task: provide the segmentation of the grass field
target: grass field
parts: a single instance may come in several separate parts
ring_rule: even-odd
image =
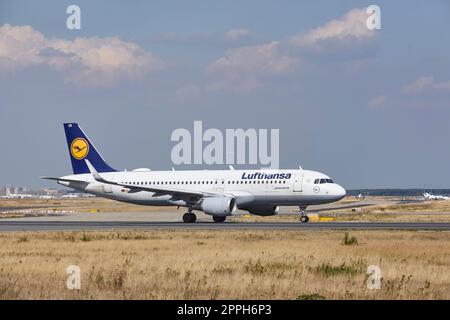
[[[344,232],[334,231],[162,231],[7,233],[0,234],[0,299],[260,299],[450,299],[450,232],[383,231],[352,231],[346,246],[343,242]],[[73,264],[81,267],[81,290],[67,290],[66,285],[66,267]],[[378,265],[382,273],[381,290],[369,290],[366,285],[368,265]]]

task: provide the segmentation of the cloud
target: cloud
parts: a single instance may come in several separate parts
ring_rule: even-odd
[[[373,39],[376,34],[376,30],[371,30],[367,27],[366,23],[368,16],[365,9],[353,9],[348,12],[340,19],[331,20],[321,27],[316,28],[305,34],[299,34],[291,37],[291,43],[295,46],[316,46],[327,41],[346,40],[360,40]]]
[[[417,94],[434,91],[439,91],[450,92],[450,81],[444,82],[436,82],[433,76],[423,76],[418,78],[410,84],[405,85],[402,89],[403,92],[409,94]]]
[[[281,41],[274,41],[256,45],[250,45],[229,49],[225,52],[223,56],[210,64],[207,68],[209,74],[214,74],[215,79],[209,86],[210,90],[222,90],[249,91],[262,86],[264,83],[263,79],[275,76],[282,76],[293,73],[298,69],[301,60],[310,65],[323,65],[324,63],[345,62],[354,69],[358,69],[370,62],[377,49],[373,41],[376,37],[376,31],[368,29],[366,22],[369,17],[365,9],[352,9],[339,19],[333,20],[308,32],[295,35]],[[249,29],[234,29],[226,32],[226,37],[237,39],[249,36]]]
[[[299,60],[281,49],[279,42],[273,41],[268,43],[258,45],[239,47],[241,48],[230,49],[225,52],[224,56],[211,63],[207,68],[208,73],[218,76],[220,79],[213,82],[209,88],[212,90],[219,90],[230,89],[238,91],[245,91],[253,89],[260,86],[262,78],[269,76],[280,76],[292,73],[299,66]]]
[[[322,64],[326,63],[354,61],[367,61],[374,57],[378,51],[377,31],[368,29],[366,23],[369,16],[366,12],[366,9],[352,9],[345,14],[339,19],[332,20],[319,27],[313,29],[308,32],[299,34],[289,37],[287,41],[292,48],[292,51],[303,56],[305,59]]]
[[[68,71],[66,81],[83,85],[106,85],[113,84],[122,79],[133,78],[150,70],[162,68],[162,63],[153,54],[144,50],[134,43],[125,41],[115,37],[100,38],[96,37],[86,38],[76,38],[72,40],[46,38],[43,34],[29,26],[13,26],[6,24],[0,27],[0,71],[12,72],[33,66],[45,65],[53,69]]]
[[[0,27],[0,68],[4,70],[12,70],[45,63],[47,60],[38,53],[46,47],[45,43],[48,41],[41,33],[34,30],[30,26],[16,27],[7,24]]]

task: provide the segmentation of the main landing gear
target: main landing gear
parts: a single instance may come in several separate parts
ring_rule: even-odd
[[[213,218],[214,222],[219,223],[225,222],[226,218],[226,216],[213,216]]]
[[[183,216],[183,222],[188,223],[194,223],[196,220],[196,215],[190,211],[186,213]]]
[[[303,223],[307,223],[309,220],[309,218],[305,212],[306,207],[301,207],[300,205],[300,212],[301,216],[300,217],[300,221]]]

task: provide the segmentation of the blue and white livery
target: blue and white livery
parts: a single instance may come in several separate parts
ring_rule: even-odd
[[[247,211],[251,214],[264,216],[277,215],[280,206],[299,206],[301,210],[301,222],[309,222],[305,210],[307,206],[334,202],[344,198],[346,190],[323,173],[307,170],[275,170],[271,169],[251,170],[207,170],[185,171],[151,171],[147,169],[140,169],[132,171],[117,171],[107,164],[95,147],[76,123],[65,123],[64,127],[74,174],[57,178],[49,177],[41,177],[45,179],[54,180],[61,185],[98,196],[129,203],[153,206],[177,206],[186,207],[188,212],[183,215],[183,222],[196,222],[195,209],[211,216],[215,222],[224,222],[227,216],[231,216],[239,209]]]

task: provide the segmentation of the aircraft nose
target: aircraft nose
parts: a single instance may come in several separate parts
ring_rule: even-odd
[[[339,200],[345,197],[346,195],[346,191],[342,186],[338,185],[336,187],[336,196],[337,196]]]

